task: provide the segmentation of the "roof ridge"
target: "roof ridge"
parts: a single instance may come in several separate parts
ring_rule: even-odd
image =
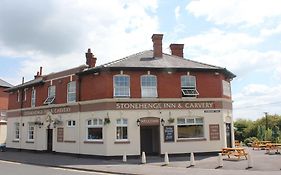
[[[5,87],[12,87],[13,85],[4,80],[0,78],[0,86]]]

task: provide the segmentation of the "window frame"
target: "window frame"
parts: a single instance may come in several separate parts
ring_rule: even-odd
[[[67,103],[72,103],[76,102],[76,81],[70,81],[67,85]],[[70,92],[69,90],[70,88],[71,90],[70,85],[74,85],[75,87],[74,88],[74,92]],[[70,94],[74,94],[75,98],[74,100],[70,100],[69,96],[70,97],[71,97]]]
[[[140,77],[141,91],[141,97],[144,98],[156,98],[158,97],[157,84],[157,76],[153,75],[143,75]],[[143,78],[154,78],[155,82],[155,86],[143,86],[143,80],[144,82]],[[149,92],[152,94],[154,94],[154,95],[149,96],[151,94],[148,93],[146,94],[150,94],[149,95],[144,95],[145,93],[143,92]],[[147,90],[149,91],[144,91]],[[155,92],[153,93],[150,92]]]
[[[196,83],[196,77],[191,75],[182,75],[181,78],[181,91],[182,97],[197,97],[199,94],[198,90],[197,92]],[[186,79],[185,82],[186,80],[186,84],[185,86],[184,77]]]
[[[14,129],[15,134],[14,132],[15,136],[14,134],[14,140],[19,140],[20,138],[20,123],[19,122],[15,122],[14,125],[15,128]]]
[[[201,139],[205,138],[204,119],[203,117],[195,117],[189,118],[179,117],[178,119],[177,117],[177,139],[181,140],[192,139]],[[178,126],[202,126],[202,136],[198,137],[190,137],[180,138],[179,135],[179,128]],[[179,123],[179,120],[185,121],[183,123]],[[202,120],[202,122],[197,122],[198,120]],[[192,121],[194,122],[191,122]]]
[[[31,107],[35,107],[36,105],[36,89],[33,88],[31,92]]]
[[[56,95],[56,86],[54,85],[52,85],[48,87],[48,96],[44,102],[44,104],[48,104],[48,105],[53,103],[55,99]],[[52,91],[51,88],[55,89],[53,90],[54,92],[55,93],[51,94]]]
[[[130,76],[128,75],[121,74],[117,75],[114,75],[113,78],[113,92],[114,90],[113,94],[114,98],[130,98]],[[123,77],[128,78],[128,86],[117,86],[116,83],[116,78],[118,78],[119,77]],[[127,93],[129,94],[126,94],[116,95],[117,91],[117,88],[122,88],[127,90],[128,91]]]
[[[117,119],[116,120],[116,130],[115,134],[116,132],[116,138],[115,136],[116,141],[128,141],[128,120],[127,118],[119,118]],[[121,135],[119,139],[118,137],[118,128],[121,128],[121,133],[122,137]],[[125,139],[124,140],[124,135],[123,135],[124,133],[123,128],[126,128],[126,136],[127,138]],[[118,123],[118,120],[120,120],[120,123]],[[127,122],[124,122],[125,121]]]
[[[102,142],[104,137],[103,124],[103,119],[97,118],[94,118],[86,120],[86,140],[89,141],[98,141]],[[103,138],[99,139],[95,139],[89,138],[89,128],[101,128],[101,137]],[[94,120],[97,120],[97,122],[95,125]],[[90,120],[91,121],[90,123],[92,124],[89,124],[89,122]]]
[[[223,92],[222,92],[224,96],[226,96],[231,97],[232,93],[231,92],[231,86],[230,82],[223,80],[222,81],[222,88],[223,86],[222,90],[223,88]]]
[[[76,126],[76,121],[74,120],[67,120],[66,123],[67,123],[67,127],[71,127],[72,128]]]
[[[34,141],[35,137],[35,125],[31,123],[28,123],[28,131],[27,140],[30,141]],[[34,129],[31,129],[32,128]]]

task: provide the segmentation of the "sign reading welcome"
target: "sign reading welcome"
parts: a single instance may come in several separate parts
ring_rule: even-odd
[[[116,109],[124,110],[125,109],[212,109],[215,107],[214,102],[174,102],[168,103],[154,102],[152,103],[146,102],[142,103],[116,103]]]

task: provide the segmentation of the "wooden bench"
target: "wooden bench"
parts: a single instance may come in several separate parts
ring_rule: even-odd
[[[268,143],[267,142],[266,146],[265,150],[266,148],[266,153],[270,153],[271,150],[276,150],[277,155],[279,153],[281,153],[279,151],[281,147],[281,144],[277,143]]]
[[[246,153],[245,149],[241,147],[237,147],[235,148],[222,148],[222,155],[227,155],[229,159],[231,155],[232,156],[233,156],[239,159],[238,160],[240,160],[240,158],[244,156],[247,160],[247,157],[248,153]]]
[[[257,142],[253,142],[251,146],[252,146],[253,150],[256,148],[259,150],[262,149],[262,150],[266,149],[267,145],[268,144],[272,142],[270,141],[255,141]]]

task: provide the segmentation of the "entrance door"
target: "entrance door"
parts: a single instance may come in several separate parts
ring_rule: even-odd
[[[53,130],[51,129],[47,129],[47,151],[50,152],[52,151],[53,143]]]
[[[232,147],[232,142],[231,133],[232,135],[231,130],[231,123],[226,123],[226,135],[227,147]]]
[[[141,126],[140,129],[141,147],[141,152],[145,152],[148,155],[159,155],[160,153],[160,130],[159,126]]]

